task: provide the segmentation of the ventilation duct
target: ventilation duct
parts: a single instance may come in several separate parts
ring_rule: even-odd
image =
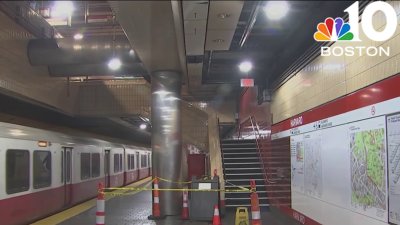
[[[75,40],[72,38],[48,39],[33,39],[28,42],[28,57],[32,66],[49,66],[49,71],[51,76],[86,76],[123,75],[129,76],[142,75],[148,75],[138,58],[133,51],[126,37],[122,36],[117,36],[114,43],[111,36],[100,36],[81,40]],[[114,56],[118,57],[123,64],[120,70],[115,71],[111,71],[107,66],[108,61]]]

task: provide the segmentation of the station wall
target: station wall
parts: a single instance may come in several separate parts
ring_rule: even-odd
[[[272,94],[272,98],[271,111],[273,115],[273,123],[279,122],[345,95],[353,92],[383,79],[398,73],[400,70],[400,30],[399,26],[392,38],[384,42],[375,42],[368,39],[360,28],[360,34],[361,42],[336,42],[331,47],[340,46],[381,46],[385,47],[390,46],[390,56],[377,56],[373,57],[367,56],[355,56],[351,57],[341,56],[329,56],[319,57],[316,59],[295,75]],[[382,29],[385,25],[385,20],[381,13],[376,13],[373,22],[375,27]],[[394,7],[399,17],[400,13],[400,1],[387,1]]]
[[[352,225],[361,224],[400,224],[400,198],[399,176],[400,152],[398,146],[400,142],[398,127],[400,98],[400,30],[399,27],[392,38],[384,42],[375,42],[370,40],[360,31],[361,42],[334,43],[331,47],[340,46],[361,46],[390,47],[390,56],[364,56],[342,57],[332,56],[318,57],[272,93],[271,111],[273,119],[271,142],[290,139],[290,145],[280,151],[291,152],[291,204],[278,207],[283,211],[303,224],[329,224],[333,225],[340,224]],[[383,15],[377,12],[374,17],[374,27],[381,29],[386,25]],[[399,18],[400,12],[400,1],[388,1],[395,9]],[[364,152],[359,151],[363,146]]]
[[[0,73],[0,92],[8,95],[30,101],[36,103],[40,102],[43,106],[57,108],[72,115],[77,93],[77,88],[71,86],[68,92],[67,82],[65,78],[51,78],[48,73],[47,67],[42,66],[38,67],[34,67],[30,65],[27,55],[27,45],[30,38],[34,37],[26,31],[6,15],[0,12]]]

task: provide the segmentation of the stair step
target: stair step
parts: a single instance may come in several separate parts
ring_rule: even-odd
[[[236,160],[237,159],[246,160],[259,159],[259,157],[244,157],[240,158],[224,158],[224,160]]]
[[[225,153],[223,152],[224,155],[243,155],[248,154],[246,155],[253,154],[257,154],[255,155],[259,154],[257,152],[251,153],[245,153],[247,152],[239,153]]]
[[[261,170],[261,168],[259,167],[255,167],[251,168],[225,168],[225,170]]]
[[[248,178],[250,179],[229,179],[225,180],[226,182],[237,181],[249,181],[250,183],[250,180],[261,181],[265,180],[263,179],[252,179]]]
[[[256,164],[262,164],[259,162],[243,162],[241,163],[224,163],[224,165],[241,165]]]
[[[250,207],[252,206],[248,204],[242,205],[233,205],[229,204],[228,206],[228,204],[224,206],[229,208],[232,207]],[[259,204],[260,207],[268,207],[271,205],[269,204]]]
[[[243,150],[248,149],[253,150],[257,150],[257,148],[256,147],[250,148],[245,148],[241,147],[235,148],[229,148],[223,147],[222,150]]]

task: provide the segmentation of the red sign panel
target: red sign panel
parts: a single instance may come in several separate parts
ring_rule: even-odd
[[[245,79],[241,79],[241,87],[254,87],[254,79],[247,78]]]

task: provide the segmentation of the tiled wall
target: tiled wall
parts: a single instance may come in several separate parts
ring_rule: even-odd
[[[55,78],[49,77],[47,67],[42,66],[34,67],[30,65],[27,55],[27,47],[28,41],[32,36],[8,17],[4,13],[0,12],[0,92],[13,96],[21,96],[33,101],[40,102],[46,105],[60,109],[68,113],[72,113],[72,111],[76,97],[77,89],[71,86],[68,94],[67,90],[68,86],[65,78]]]
[[[150,86],[145,80],[139,79],[141,80],[123,81],[114,81],[92,82],[85,82],[74,84],[79,86],[79,98],[77,112],[79,115],[95,116],[131,115],[136,114],[150,118],[151,91]]]
[[[372,57],[368,56],[339,57],[335,56],[323,57],[320,56],[273,93],[273,100],[271,106],[271,111],[273,115],[273,123],[276,123],[323,104],[367,86],[371,84],[396,74],[400,71],[400,28],[398,27],[396,32],[391,39],[384,42],[377,42],[369,40],[360,29],[360,38],[363,42],[337,42],[330,47],[341,46],[381,46],[385,47],[390,46],[390,56],[376,56]],[[374,27],[383,29],[385,22],[384,18],[381,13],[377,13],[374,18]],[[399,18],[400,12],[400,1],[388,1],[395,9]]]

